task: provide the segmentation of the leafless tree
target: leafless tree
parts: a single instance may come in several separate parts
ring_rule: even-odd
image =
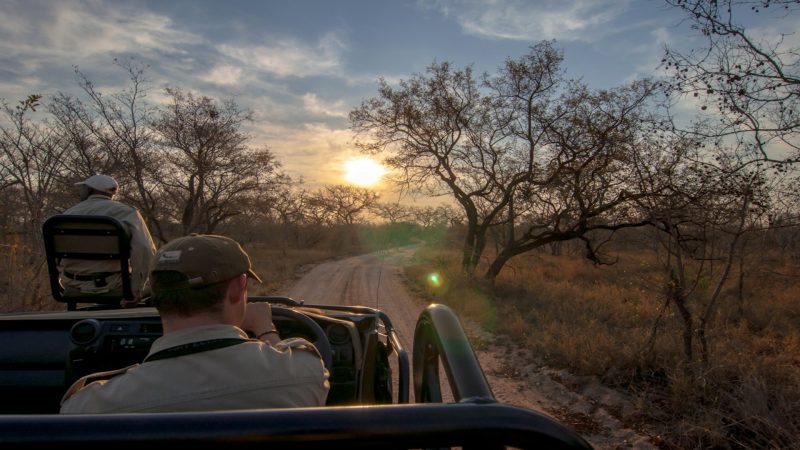
[[[686,52],[667,46],[663,62],[671,77],[667,87],[678,95],[698,98],[701,102],[701,110],[715,110],[714,121],[695,131],[708,136],[726,137],[739,142],[736,148],[745,149],[750,158],[742,163],[748,163],[757,160],[785,163],[800,161],[800,144],[798,137],[800,126],[800,48],[795,47],[793,36],[779,35],[772,39],[751,33],[742,25],[741,19],[747,14],[774,14],[775,23],[788,23],[792,32],[796,31],[796,18],[800,5],[796,0],[666,0],[667,4],[684,11],[689,24],[706,38],[706,44]]]
[[[73,180],[78,180],[101,171],[114,176],[121,185],[120,194],[123,200],[139,209],[147,221],[153,234],[163,242],[166,238],[161,226],[160,192],[153,183],[160,171],[160,164],[149,124],[152,119],[153,106],[145,101],[149,89],[145,66],[135,61],[121,61],[115,60],[115,64],[125,71],[130,81],[129,87],[113,94],[105,94],[98,90],[90,79],[76,67],[79,85],[85,95],[85,100],[61,93],[50,102],[50,111],[61,128],[69,138],[72,152],[68,160],[72,162]]]
[[[459,220],[460,214],[452,207],[448,205],[439,205],[441,206],[411,207],[410,212],[413,216],[415,224],[416,223],[424,228],[436,226],[448,226]]]
[[[400,182],[408,189],[442,195],[448,192],[462,209],[467,222],[461,266],[472,273],[483,255],[490,227],[507,226],[506,241],[484,276],[492,282],[509,258],[554,241],[582,238],[593,229],[613,229],[647,223],[640,217],[623,213],[642,192],[636,192],[632,156],[637,150],[637,140],[644,129],[644,109],[655,88],[648,82],[637,82],[619,89],[593,92],[580,83],[566,80],[560,68],[564,55],[548,41],[532,46],[529,53],[517,59],[509,59],[494,77],[484,76],[481,84],[475,80],[469,67],[458,71],[445,62],[431,65],[425,74],[417,74],[394,87],[382,79],[377,97],[367,100],[349,114],[352,126],[359,136],[357,144],[364,152],[390,152],[386,162],[401,174]],[[598,261],[595,246],[586,238],[588,255]]]
[[[682,329],[682,338],[685,367],[688,372],[695,371],[698,352],[700,364],[707,365],[711,357],[709,331],[724,295],[724,288],[732,281],[736,263],[743,255],[747,235],[764,229],[768,224],[766,220],[770,205],[771,188],[767,170],[763,166],[741,167],[741,160],[731,157],[729,149],[716,149],[718,165],[697,165],[689,157],[682,162],[674,161],[657,169],[661,171],[659,179],[663,189],[660,195],[646,199],[653,224],[660,232],[659,247],[665,276],[663,286],[665,299],[677,310]],[[697,152],[699,148],[690,144],[691,148],[684,147],[682,151]],[[662,185],[666,177],[668,184]]]
[[[157,180],[171,208],[172,219],[181,224],[183,234],[194,232],[211,233],[223,222],[241,213],[249,197],[261,196],[262,202],[280,193],[278,186],[286,182],[286,178],[279,171],[280,165],[268,149],[252,149],[247,146],[249,137],[241,131],[242,124],[251,119],[251,113],[242,110],[231,100],[219,103],[208,97],[195,95],[176,88],[167,88],[165,92],[170,101],[168,105],[160,109],[152,124],[163,163],[161,174]]]
[[[63,137],[45,124],[38,123],[30,119],[30,115],[38,105],[38,96],[32,96],[13,108],[3,103],[4,124],[0,125],[0,180],[2,180],[2,196],[14,195],[19,197],[23,210],[4,211],[5,214],[15,217],[21,231],[26,237],[25,244],[40,250],[40,228],[46,217],[55,210],[54,199],[65,167],[63,156],[66,152]],[[39,251],[32,251],[31,256],[35,258],[41,256]]]
[[[322,188],[305,196],[305,210],[308,218],[313,222],[331,225],[352,225],[357,223],[369,209],[377,205],[378,194],[366,188],[342,185],[331,185]]]
[[[366,152],[393,151],[385,163],[398,170],[401,185],[410,191],[452,196],[464,210],[468,225],[463,250],[462,264],[466,270],[472,270],[477,263],[485,245],[485,231],[493,222],[499,210],[494,212],[487,198],[495,194],[493,187],[482,178],[478,168],[472,166],[471,156],[475,153],[467,138],[468,128],[476,126],[475,122],[480,115],[482,97],[470,68],[455,70],[447,62],[430,66],[425,74],[418,74],[394,87],[381,79],[377,97],[364,101],[361,106],[350,113],[351,125],[361,138],[356,144]]]
[[[515,176],[518,180],[497,189],[507,190],[510,200],[504,210],[507,218],[505,240],[484,276],[492,282],[511,257],[557,242],[578,239],[584,241],[587,257],[598,263],[604,263],[597,248],[606,240],[590,239],[596,230],[612,231],[649,224],[648,218],[637,206],[637,200],[654,192],[649,189],[642,189],[636,168],[638,154],[654,144],[645,138],[653,129],[654,120],[647,111],[647,101],[654,93],[654,86],[645,80],[615,89],[593,92],[579,83],[572,82],[561,96],[543,103],[530,103],[531,93],[519,88],[525,83],[505,81],[516,80],[537,66],[525,71],[508,64],[506,75],[494,86],[503,86],[497,90],[515,101],[500,111],[512,118],[511,144],[523,148],[528,169]]]
[[[410,221],[413,215],[412,208],[398,203],[376,203],[372,208],[372,212],[378,217],[391,224]]]

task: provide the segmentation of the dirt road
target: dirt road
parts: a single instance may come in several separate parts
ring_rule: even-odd
[[[497,338],[468,323],[464,323],[471,340],[483,343],[476,353],[495,396],[499,401],[544,412],[570,424],[589,440],[597,449],[619,449],[624,448],[653,449],[650,439],[627,428],[609,410],[622,417],[634,412],[631,402],[620,394],[604,387],[595,381],[575,378],[564,372],[551,370],[535,362],[535,355],[501,338]],[[402,267],[414,250],[405,248],[378,253],[374,253],[323,263],[312,268],[282,294],[310,304],[361,305],[378,308],[386,312],[400,335],[403,344],[410,353],[416,319],[428,302],[409,293],[404,283]]]

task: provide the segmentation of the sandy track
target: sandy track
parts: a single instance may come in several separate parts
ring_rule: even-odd
[[[630,402],[621,395],[591,380],[579,380],[564,372],[553,371],[536,363],[533,355],[505,340],[496,338],[468,323],[463,323],[473,342],[478,338],[484,344],[476,353],[494,394],[499,401],[543,412],[570,424],[589,440],[597,449],[620,449],[625,448],[654,449],[649,438],[625,427],[609,410],[625,416],[627,410],[632,410]],[[411,247],[368,254],[323,263],[312,268],[282,294],[310,304],[341,305],[362,305],[380,309],[387,313],[401,338],[402,343],[411,356],[414,330],[418,316],[428,302],[409,293],[403,281],[402,266],[414,252]],[[445,401],[452,400],[452,396],[444,393]]]
[[[303,300],[308,304],[341,305],[356,305],[372,307],[384,311],[390,318],[401,339],[402,344],[410,353],[414,330],[419,313],[424,309],[425,303],[409,294],[403,284],[400,263],[412,254],[410,249],[402,249],[384,253],[374,253],[327,262],[316,266],[292,286],[285,294],[297,300]]]

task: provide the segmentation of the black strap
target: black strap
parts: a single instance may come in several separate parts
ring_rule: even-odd
[[[115,274],[120,272],[99,272],[85,275],[83,274],[75,274],[64,270],[63,274],[68,278],[79,281],[92,281],[98,278],[105,278],[111,275]]]
[[[149,355],[144,359],[143,363],[153,361],[171,358],[218,349],[240,344],[252,340],[239,338],[222,338],[216,339],[189,343],[168,348]]]

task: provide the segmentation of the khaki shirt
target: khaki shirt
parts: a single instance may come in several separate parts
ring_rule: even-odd
[[[329,388],[328,374],[315,348],[304,339],[290,339],[273,346],[254,340],[232,346],[165,359],[150,361],[121,370],[120,374],[106,381],[95,381],[81,388],[85,380],[81,379],[69,390],[62,401],[61,413],[177,412],[324,406]],[[221,338],[248,338],[240,328],[228,325],[208,325],[169,333],[156,340],[150,350],[150,354],[183,344]]]
[[[64,214],[109,216],[119,221],[130,237],[131,247],[131,256],[130,261],[132,290],[136,298],[142,298],[151,262],[156,252],[155,246],[151,236],[141,215],[137,209],[123,203],[115,201],[106,196],[95,194],[65,211]],[[61,263],[61,270],[76,274],[87,275],[100,272],[119,272],[119,261],[87,260],[65,259]],[[60,279],[62,284],[65,288],[72,288],[88,294],[101,294],[121,287],[121,279],[119,275],[113,275],[106,278],[107,286],[98,289],[92,281],[77,281],[62,275]]]

